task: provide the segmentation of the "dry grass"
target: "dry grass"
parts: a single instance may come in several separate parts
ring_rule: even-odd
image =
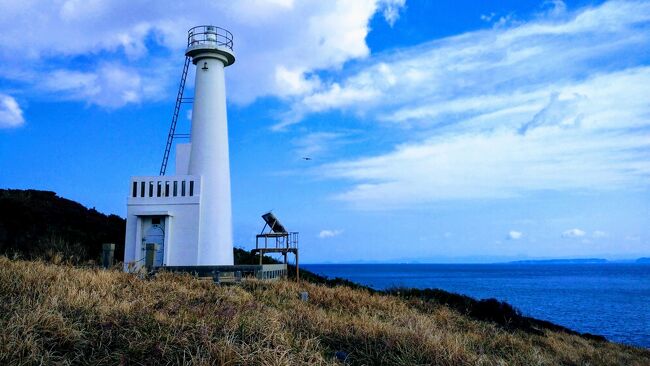
[[[221,287],[186,276],[163,274],[152,280],[143,280],[125,273],[0,258],[0,364],[235,364],[239,365],[340,364],[334,354],[345,355],[349,364],[429,364],[452,365],[472,364],[501,365],[613,364],[636,365],[650,364],[650,351],[548,331],[543,335],[507,331],[489,323],[472,320],[443,306],[422,307],[396,297],[369,293],[363,290],[282,281],[274,283],[252,281],[240,286]],[[299,291],[309,291],[309,302],[299,301]]]

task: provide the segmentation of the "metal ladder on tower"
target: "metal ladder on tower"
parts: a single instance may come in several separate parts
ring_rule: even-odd
[[[183,96],[189,65],[191,61],[191,57],[186,57],[184,64],[175,105],[165,148],[163,159],[159,173],[161,176],[165,175],[171,150],[174,138],[177,137],[189,137],[188,133],[180,135],[175,133],[177,123],[182,103],[192,103],[192,98],[184,98]]]

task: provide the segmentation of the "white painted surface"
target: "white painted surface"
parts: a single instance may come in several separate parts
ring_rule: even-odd
[[[155,176],[133,177],[129,189],[127,208],[127,225],[125,243],[124,269],[138,268],[144,265],[145,249],[144,243],[153,225],[152,219],[157,217],[162,220],[164,249],[156,258],[158,264],[173,266],[214,265],[233,265],[232,219],[228,135],[224,68],[234,62],[234,55],[230,49],[218,46],[216,42],[208,42],[204,44],[192,44],[186,51],[196,66],[196,75],[192,116],[191,144],[176,144],[176,176]]]
[[[178,204],[193,203],[198,204],[200,199],[201,189],[201,181],[200,177],[187,175],[181,176],[140,176],[132,177],[130,187],[130,195],[128,199],[128,204],[133,205],[170,204],[168,205]]]
[[[175,163],[176,175],[189,175],[189,161],[190,155],[191,143],[184,143],[182,144],[176,144],[176,152]]]
[[[189,174],[202,177],[202,184],[199,227],[199,265],[233,265],[232,217],[228,136],[224,69],[226,62],[220,51],[206,49],[203,54],[195,51],[193,60],[196,64],[196,74],[191,136],[192,141],[189,165]]]
[[[198,264],[198,238],[199,206],[201,190],[200,179],[194,176],[147,176],[143,177],[133,177],[129,187],[131,192],[127,205],[127,223],[125,245],[124,269],[128,271],[130,262],[135,269],[144,265],[145,250],[144,241],[146,234],[151,226],[153,217],[159,217],[164,230],[164,238],[163,265],[189,266]],[[194,182],[193,196],[189,196],[189,181]],[[185,182],[186,189],[185,196],[181,195],[181,182]],[[173,195],[173,182],[177,182],[177,196]],[[137,183],[136,197],[133,197],[133,182]],[[165,185],[169,182],[169,196],[165,196]],[[161,186],[161,197],[157,196],[158,181]],[[144,198],[140,188],[143,181],[145,183]],[[149,197],[149,186],[153,186],[152,197]]]

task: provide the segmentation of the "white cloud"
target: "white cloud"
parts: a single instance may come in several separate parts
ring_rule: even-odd
[[[0,128],[11,128],[18,127],[24,124],[23,112],[20,106],[16,100],[12,96],[0,93]]]
[[[591,131],[577,130],[566,131],[556,126],[532,131],[524,136],[506,129],[487,133],[471,133],[435,136],[420,142],[400,145],[392,152],[379,156],[325,165],[321,171],[328,177],[345,179],[356,183],[350,190],[340,194],[338,198],[363,207],[387,208],[450,199],[503,198],[520,196],[528,192],[548,189],[559,190],[580,190],[584,189],[609,190],[647,186],[647,175],[650,171],[650,165],[642,156],[650,144],[650,137],[641,135],[629,135],[616,132],[597,134]]]
[[[392,27],[399,18],[400,14],[400,10],[405,6],[406,0],[385,0],[381,3],[384,5],[383,15],[388,24]]]
[[[62,99],[84,101],[88,103],[110,108],[117,108],[128,104],[139,103],[145,100],[158,100],[164,95],[164,91],[166,79],[160,75],[167,69],[163,68],[141,73],[136,69],[117,63],[105,63],[97,66],[94,70],[86,72],[63,69],[54,70],[43,77],[37,86],[41,91]]]
[[[309,93],[320,86],[320,80],[315,75],[310,78],[306,78],[304,70],[295,70],[293,71],[287,70],[284,66],[280,65],[275,69],[275,78],[278,89],[277,96],[288,96]]]
[[[333,230],[325,229],[327,230],[323,230],[319,233],[318,237],[322,239],[335,237],[343,233],[343,231],[341,230]]]
[[[570,127],[577,127],[583,115],[577,113],[577,104],[583,96],[576,94],[572,96],[566,96],[563,100],[559,100],[559,93],[555,92],[551,93],[549,102],[540,111],[535,114],[531,120],[523,124],[518,131],[521,134],[526,134],[527,131],[541,126],[549,126],[554,125]]]
[[[0,16],[0,59],[3,64],[2,77],[26,81],[29,87],[37,88],[43,78],[56,71],[77,74],[75,79],[62,81],[69,87],[51,89],[74,99],[83,98],[90,103],[113,107],[161,97],[155,93],[146,93],[149,82],[171,87],[163,89],[171,96],[180,71],[188,27],[218,20],[218,25],[229,29],[234,35],[234,45],[237,61],[227,73],[230,100],[239,103],[248,103],[261,96],[276,96],[285,97],[312,93],[319,85],[319,80],[313,73],[318,70],[338,68],[350,59],[366,57],[369,53],[365,40],[369,30],[368,24],[373,15],[380,11],[391,24],[397,19],[404,0],[319,1],[315,0],[247,1],[227,2],[129,1],[71,0],[47,3],[26,0],[3,4]],[[128,81],[118,74],[115,82],[101,79],[109,70],[98,70],[103,64],[128,64]],[[75,67],[60,66],[61,56],[83,60]],[[29,71],[24,71],[25,59],[30,66]],[[99,96],[109,92],[112,96]]]
[[[586,232],[580,229],[576,228],[572,229],[566,230],[562,233],[562,237],[567,238],[571,238],[584,237],[586,234]]]
[[[482,14],[480,17],[480,19],[484,21],[489,22],[496,16],[496,13],[492,12],[488,14]]]
[[[650,22],[650,2],[611,2],[557,18],[557,14],[517,26],[472,32],[384,55],[360,68],[358,72],[335,82],[320,80],[325,89],[296,100],[292,108],[294,122],[307,115],[335,110],[352,113],[363,119],[380,121],[376,128],[415,131],[401,143],[376,156],[361,157],[326,165],[319,170],[325,177],[349,180],[353,186],[335,197],[360,208],[385,208],[417,205],[438,200],[515,197],[542,190],[601,190],[640,189],[648,186],[650,137],[638,131],[650,127],[650,106],[641,95],[650,95],[650,67],[645,66],[642,50],[650,47],[650,33],[642,31]]]
[[[564,15],[566,13],[567,9],[566,4],[561,0],[547,0],[544,5],[545,5],[549,8],[548,9],[546,14],[550,16],[555,16],[555,17]]]
[[[326,92],[321,92],[306,96],[302,100],[302,107],[296,108],[285,115],[284,120],[273,126],[273,130],[282,130],[289,126],[297,123],[303,118],[305,114],[334,109],[361,105],[366,102],[370,102],[379,96],[377,91],[363,87],[357,88],[342,88],[338,83],[333,83]]]
[[[509,232],[507,238],[511,240],[517,240],[522,238],[523,234],[523,233],[519,231],[512,230],[510,231]]]
[[[310,113],[342,108],[374,110],[379,117],[388,111],[385,120],[395,120],[393,113],[406,112],[419,107],[434,110],[452,100],[469,98],[473,101],[481,101],[481,96],[510,98],[513,91],[524,100],[541,102],[540,98],[548,100],[549,93],[542,96],[533,93],[550,82],[570,81],[600,67],[606,70],[614,60],[612,54],[647,45],[650,35],[634,27],[650,22],[650,3],[614,2],[584,11],[565,21],[541,20],[510,28],[473,32],[440,40],[387,55],[343,81],[332,82],[329,87],[301,100],[294,106],[294,110]],[[362,90],[365,97],[363,106],[353,99],[350,103],[350,95],[357,95]],[[490,103],[473,106],[480,112],[490,107]],[[411,116],[410,121],[432,116]],[[603,65],[593,63],[601,58]],[[501,103],[510,103],[508,98]]]

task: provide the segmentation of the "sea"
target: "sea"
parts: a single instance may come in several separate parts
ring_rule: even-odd
[[[650,263],[609,263],[555,264],[519,263],[495,264],[307,264],[302,267],[330,278],[341,277],[379,290],[394,287],[435,288],[466,295],[479,299],[494,298],[507,302],[518,309],[525,315],[549,321],[577,331],[601,335],[612,341],[641,347],[650,348]]]

